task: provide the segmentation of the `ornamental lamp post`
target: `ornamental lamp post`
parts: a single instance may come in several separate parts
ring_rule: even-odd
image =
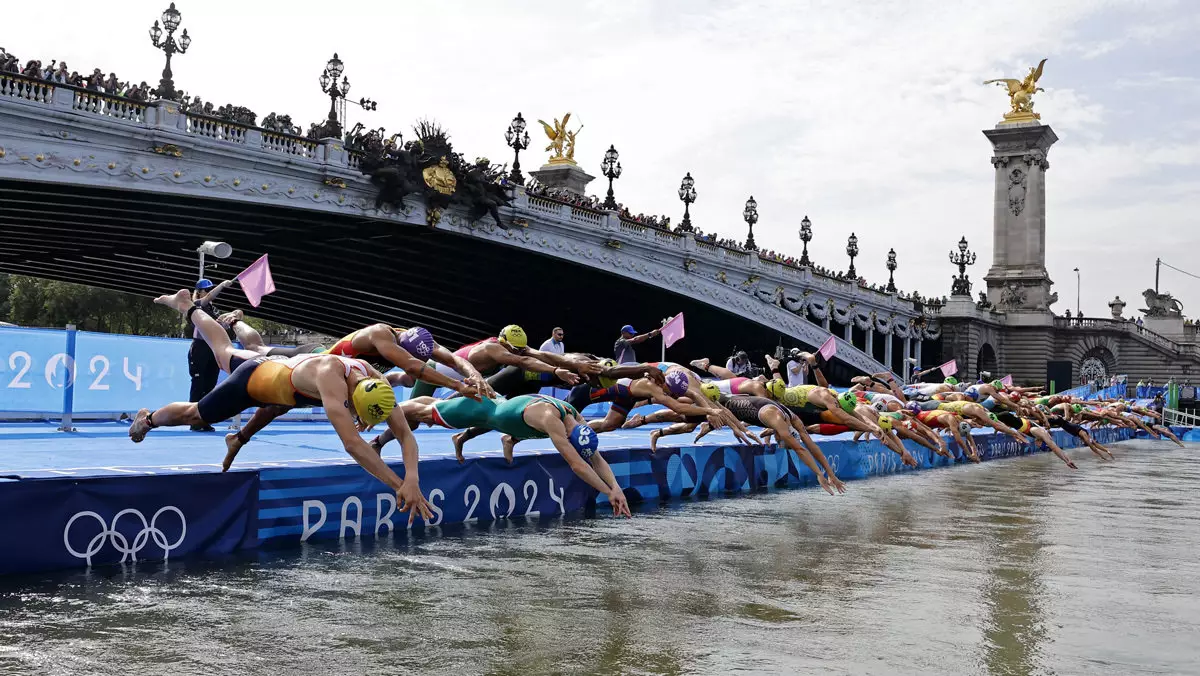
[[[325,126],[324,135],[329,138],[341,138],[341,125],[338,119],[337,106],[338,99],[344,99],[350,89],[350,84],[347,77],[343,77],[344,65],[335,52],[332,59],[328,61],[319,81],[323,93],[327,94],[331,100],[331,106]],[[342,83],[337,82],[340,76]]]
[[[896,253],[892,247],[888,253],[886,266],[889,271],[889,281],[886,289],[888,292],[895,293],[897,289],[894,283],[894,272],[898,267],[897,262]]]
[[[858,241],[856,236],[853,232],[849,237],[846,249],[846,253],[850,258],[850,264],[848,272],[850,279],[854,280],[858,279],[854,265],[854,258],[859,254]]]
[[[801,227],[799,235],[803,243],[803,252],[799,264],[803,267],[810,267],[811,263],[808,257],[807,250],[807,244],[811,241],[813,236],[812,229],[812,225],[810,220],[806,214],[801,223]]]
[[[745,243],[745,248],[756,252],[757,248],[753,234],[753,225],[758,221],[759,217],[757,210],[757,202],[751,195],[745,204],[743,216],[749,227],[749,233]]]
[[[679,198],[685,203],[685,213],[679,229],[686,232],[694,231],[690,219],[689,206],[696,200],[697,194],[694,188],[694,180],[688,172],[682,181],[678,193]]]
[[[622,168],[619,159],[619,154],[614,145],[610,144],[610,148],[605,153],[601,165],[603,174],[608,180],[608,189],[606,198],[603,204],[604,208],[614,210],[618,208],[613,189],[613,181],[621,176]]]
[[[519,111],[517,116],[513,119],[505,133],[506,144],[514,150],[514,163],[508,179],[517,185],[524,185],[524,178],[520,170],[519,155],[520,151],[529,148],[530,138],[526,128],[526,122]]]
[[[965,273],[966,267],[975,263],[977,257],[975,253],[968,250],[968,243],[964,235],[958,243],[958,253],[951,251],[949,255],[951,263],[958,266],[959,272],[958,277],[953,277],[951,295],[964,295],[969,297],[971,293],[971,284]]]
[[[171,67],[171,59],[174,54],[184,54],[192,42],[185,28],[178,43],[174,38],[174,33],[180,24],[181,14],[172,2],[169,7],[161,16],[162,23],[166,30],[166,39],[162,40],[163,31],[156,19],[149,33],[153,46],[162,50],[166,56],[166,62],[156,93],[160,99],[173,100],[177,97]]]

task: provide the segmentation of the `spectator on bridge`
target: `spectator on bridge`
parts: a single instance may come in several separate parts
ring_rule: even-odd
[[[614,354],[618,364],[640,363],[637,357],[633,346],[646,340],[657,336],[661,333],[661,329],[655,329],[648,333],[638,334],[631,325],[627,324],[621,328],[621,333],[614,346]]]
[[[564,332],[561,327],[554,327],[550,338],[543,342],[539,349],[544,352],[550,352],[558,354],[564,354],[565,350],[565,346],[563,342]]]
[[[1135,398],[1144,398],[1144,394],[1146,386],[1143,380],[1139,380],[1135,387]]]
[[[1138,317],[1136,321],[1137,328],[1140,333],[1143,329],[1144,323],[1142,318]]]
[[[191,382],[189,401],[198,402],[215,388],[220,368],[214,354],[198,329],[193,330],[193,342],[189,349],[188,355],[189,371]],[[199,279],[196,284],[193,294],[193,302],[199,305],[201,310],[215,319],[221,314],[213,303],[223,290],[231,284],[231,279],[216,285],[207,279]],[[216,429],[206,423],[191,426],[192,431],[212,432]]]

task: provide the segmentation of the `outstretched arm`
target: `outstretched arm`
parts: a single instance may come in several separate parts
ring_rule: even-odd
[[[650,338],[657,336],[661,333],[661,329],[654,329],[653,331],[631,337],[627,342],[631,344],[639,344]]]
[[[476,388],[467,383],[455,380],[433,369],[428,368],[427,364],[399,346],[390,328],[379,324],[366,330],[368,338],[376,353],[398,367],[415,380],[421,380],[439,387],[445,387],[477,401],[481,398]]]
[[[436,343],[431,355],[432,359],[454,370],[464,376],[464,382],[477,388],[482,396],[489,398],[494,398],[495,394],[486,380],[481,374],[467,359],[460,357],[440,344]]]

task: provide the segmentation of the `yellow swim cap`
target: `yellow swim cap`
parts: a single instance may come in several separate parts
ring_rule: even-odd
[[[396,406],[395,394],[391,386],[384,380],[376,378],[364,378],[356,384],[351,397],[354,409],[361,421],[368,425],[375,425],[385,420]]]
[[[771,397],[777,400],[782,400],[787,389],[784,383],[778,379],[773,379],[767,383],[766,388]]]
[[[618,367],[618,363],[613,358],[608,358],[600,360],[599,365],[605,369]],[[599,377],[599,381],[602,387],[606,388],[611,387],[617,383],[616,379],[603,377]]]
[[[710,381],[701,383],[701,390],[706,397],[715,402],[719,400],[721,394],[720,390],[716,384]]]
[[[524,348],[528,346],[528,340],[525,332],[519,325],[507,325],[499,332],[498,339],[516,348]]]
[[[891,418],[887,416],[880,416],[878,420],[878,424],[883,430],[888,431],[892,429],[893,423]]]

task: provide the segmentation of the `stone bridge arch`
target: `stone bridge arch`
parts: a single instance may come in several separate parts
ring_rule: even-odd
[[[990,342],[983,342],[980,346],[976,356],[975,372],[970,376],[976,376],[985,371],[989,372],[996,378],[1000,377],[998,359],[996,350]]]
[[[1078,376],[1080,384],[1096,379],[1119,374],[1121,370],[1119,341],[1110,336],[1100,335],[1081,336],[1068,350],[1066,355],[1073,365],[1073,370]]]

